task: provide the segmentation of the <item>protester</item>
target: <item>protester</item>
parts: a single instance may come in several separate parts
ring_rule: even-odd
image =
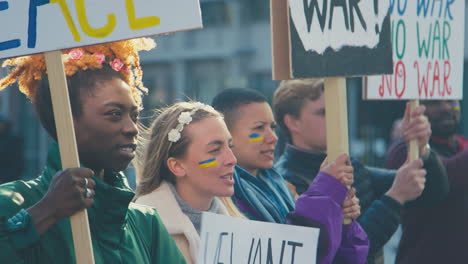
[[[359,216],[359,205],[352,189],[349,193],[346,186],[352,183],[352,169],[347,155],[342,155],[330,164],[324,163],[321,171],[305,193],[295,202],[293,197],[281,175],[273,169],[273,154],[277,139],[274,129],[275,123],[271,109],[264,96],[254,90],[244,89],[227,89],[218,94],[213,100],[213,107],[223,113],[228,129],[232,135],[235,146],[233,150],[238,162],[234,175],[234,193],[233,200],[240,210],[250,219],[278,223],[287,223],[307,225],[321,228],[317,263],[364,263],[367,256],[368,239],[357,222],[353,222],[349,225],[343,226],[343,215],[354,219]]]
[[[173,237],[188,263],[196,263],[200,242],[201,214],[206,212],[243,217],[234,205],[226,207],[218,197],[231,197],[234,192],[234,186],[233,173],[236,160],[232,152],[232,139],[221,115],[210,106],[200,103],[180,102],[162,110],[148,132],[148,138],[142,138],[140,142],[143,147],[141,161],[137,162],[139,170],[136,203],[156,208],[169,232]]]
[[[13,134],[11,130],[11,121],[4,116],[0,114],[0,171],[2,172],[0,176],[0,184],[8,182],[19,179],[21,175],[23,166],[23,142],[22,138]]]
[[[428,188],[424,195],[440,200],[447,193],[446,182],[443,176],[444,172],[436,155],[425,148],[430,132],[430,126],[423,115],[423,108],[413,112],[414,121],[406,130],[409,138],[420,138],[420,150],[424,160],[424,169],[422,168],[423,162],[418,160],[406,164],[397,171],[387,170],[366,166],[357,160],[352,159],[355,180],[353,185],[356,189],[357,196],[360,200],[362,214],[357,220],[369,236],[370,244],[368,263],[382,262],[383,247],[396,231],[400,222],[400,210],[404,204],[420,196],[424,189],[426,169],[428,173]],[[327,147],[325,113],[324,84],[322,79],[297,80],[283,81],[275,92],[273,108],[283,134],[287,137],[288,143],[283,155],[274,166],[280,172],[298,193],[303,193],[314,178],[326,156]],[[411,121],[405,119],[406,125]],[[437,186],[433,191],[431,186]],[[413,127],[417,129],[409,131]]]
[[[443,201],[433,200],[424,207],[405,209],[402,215],[402,221],[403,231],[396,259],[396,263],[425,263],[429,264],[436,263],[467,263],[468,254],[464,246],[468,241],[468,214],[466,209],[468,205],[468,178],[466,174],[468,170],[468,141],[461,135],[456,134],[460,120],[460,107],[458,101],[448,100],[440,101],[421,101],[426,108],[426,113],[431,124],[432,134],[430,141],[430,147],[442,157],[442,161],[446,168],[450,191],[447,197]],[[392,146],[387,155],[386,164],[387,168],[396,168],[405,162],[407,150],[405,141],[400,141]]]
[[[134,156],[136,138],[138,133],[137,125],[141,102],[142,87],[138,51],[154,47],[154,41],[147,39],[139,39],[66,50],[63,55],[79,155],[83,167],[62,170],[57,142],[51,145],[44,171],[41,176],[31,181],[14,181],[0,186],[0,258],[2,263],[74,263],[75,259],[69,217],[80,210],[88,208],[89,219],[95,263],[185,263],[184,259],[153,208],[130,204],[134,194],[129,188],[125,177],[122,173]],[[3,65],[13,66],[12,72],[0,82],[0,89],[17,81],[21,91],[30,98],[42,124],[53,139],[57,138],[45,62],[42,54],[8,60]]]

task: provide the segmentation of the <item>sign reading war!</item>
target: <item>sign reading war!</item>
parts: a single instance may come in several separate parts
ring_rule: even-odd
[[[461,99],[463,90],[464,30],[464,22],[465,0],[389,0],[392,17],[391,27],[392,35],[392,45],[394,57],[394,75],[368,77],[365,94],[367,99]]]
[[[228,264],[243,263],[247,264],[280,263],[296,264],[305,263],[313,264],[316,263],[316,259],[319,231],[319,229],[314,228],[259,222],[209,213],[203,213],[202,217],[201,238],[201,246],[199,250],[199,254],[198,263],[202,264],[213,263],[223,263]]]
[[[291,49],[291,70],[293,78],[341,76],[350,76],[392,73],[392,54],[390,38],[390,15],[388,11],[389,5],[388,1],[378,0],[289,0],[289,6]]]
[[[0,58],[4,58],[101,43],[178,31],[202,28],[199,0],[83,0],[0,0],[0,24],[2,28],[0,39]]]

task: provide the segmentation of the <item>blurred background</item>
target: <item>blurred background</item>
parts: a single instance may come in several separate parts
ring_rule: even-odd
[[[220,91],[227,88],[250,88],[262,91],[270,100],[279,82],[271,80],[271,56],[269,0],[200,0],[202,11],[204,29],[156,37],[158,46],[154,51],[140,53],[144,74],[144,82],[151,92],[145,97],[144,104],[146,111],[143,115],[150,116],[150,110],[178,101],[192,99],[208,103]],[[394,121],[403,115],[404,101],[362,101],[361,78],[351,78],[347,80],[350,148],[351,155],[369,165],[382,166],[385,154],[391,140],[391,132]],[[18,150],[18,165],[9,164],[6,166],[18,166],[17,174],[23,179],[30,179],[39,175],[44,164],[50,139],[37,121],[31,105],[24,96],[14,87],[10,87],[0,93],[0,122],[7,123],[16,142],[13,147]],[[468,135],[468,100],[464,99],[461,103],[462,121],[460,134]],[[468,60],[467,45],[465,40],[465,66],[464,77],[466,77]],[[130,182],[134,187],[134,174],[131,168],[127,171]],[[0,77],[6,73],[2,68]],[[386,263],[392,263],[391,259]]]

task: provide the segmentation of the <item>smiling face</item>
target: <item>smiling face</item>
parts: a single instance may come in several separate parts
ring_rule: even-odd
[[[178,192],[183,199],[188,202],[194,207],[207,207],[205,206],[196,206],[202,204],[207,204],[203,201],[210,201],[215,197],[228,197],[234,195],[234,181],[233,177],[234,167],[237,161],[232,151],[232,138],[223,120],[219,117],[212,116],[199,121],[191,123],[184,128],[186,135],[190,140],[187,150],[183,157],[179,158],[170,158],[168,161],[168,166],[176,177],[176,187]],[[177,161],[177,166],[174,162]]]
[[[273,167],[274,151],[278,139],[275,132],[276,123],[274,119],[272,111],[268,103],[264,102],[260,103],[252,103],[244,105],[238,108],[235,120],[232,125],[231,132],[235,144],[234,153],[238,161],[238,165],[249,172],[253,175],[257,174],[258,169],[267,169]]]
[[[84,165],[98,172],[104,169],[109,169],[115,171],[119,171],[124,170],[135,156],[136,141],[136,137],[138,133],[137,123],[139,114],[139,107],[132,96],[131,89],[124,81],[118,78],[113,78],[109,80],[101,80],[97,81],[94,88],[88,93],[81,95],[81,100],[82,112],[79,118],[74,119],[75,131],[80,160]]]
[[[423,101],[423,103],[426,107],[425,113],[430,121],[432,130],[432,134],[437,137],[444,138],[448,138],[454,135],[458,128],[460,121],[460,108],[459,101],[453,100],[430,100],[428,101]]]

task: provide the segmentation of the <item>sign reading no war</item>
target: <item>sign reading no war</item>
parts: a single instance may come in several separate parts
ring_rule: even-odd
[[[369,77],[367,81],[367,90],[365,94],[368,99],[461,99],[463,91],[464,35],[465,13],[465,0],[390,0],[390,11],[392,15],[391,30],[392,45],[394,58],[394,74],[381,76]]]
[[[306,263],[316,263],[316,259],[319,231],[320,229],[252,221],[209,213],[203,213],[202,219],[201,236],[201,246],[199,252],[198,263],[202,264],[209,263],[223,263],[227,264],[242,263],[248,264],[281,263],[289,263],[293,264]]]
[[[0,25],[2,25],[2,33],[0,37],[0,58],[4,58],[88,45],[172,32],[194,29],[202,27],[200,7],[198,0],[47,0],[0,0]]]

